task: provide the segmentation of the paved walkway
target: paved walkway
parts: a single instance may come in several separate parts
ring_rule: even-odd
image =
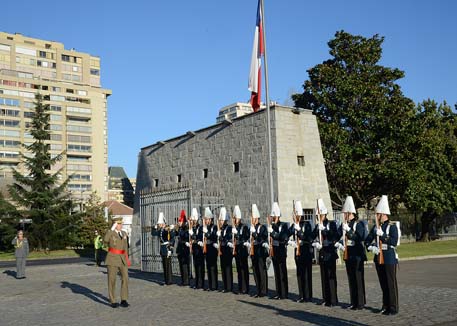
[[[381,295],[375,271],[372,265],[366,265],[367,309],[355,312],[345,309],[349,300],[346,275],[343,269],[338,270],[338,294],[341,306],[331,308],[319,306],[314,303],[297,303],[291,300],[276,301],[265,298],[255,299],[245,295],[224,294],[216,292],[207,292],[174,285],[162,287],[160,275],[139,272],[133,268],[130,272],[130,296],[129,301],[132,307],[112,309],[107,302],[107,284],[105,267],[95,267],[92,263],[45,266],[32,266],[27,269],[27,279],[19,280],[14,279],[14,272],[9,269],[0,269],[0,325],[165,325],[169,326],[178,324],[197,325],[337,325],[353,326],[373,325],[457,325],[457,317],[455,305],[457,301],[457,258],[402,262],[398,277],[400,293],[400,313],[396,316],[383,316],[374,312],[380,307]],[[313,275],[314,297],[321,298],[319,273],[316,267]],[[291,299],[297,299],[295,274],[293,270],[289,275]],[[270,290],[275,282],[270,277]]]

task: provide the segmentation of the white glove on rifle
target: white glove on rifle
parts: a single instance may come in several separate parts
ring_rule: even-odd
[[[268,233],[272,233],[273,231],[272,227],[270,225],[268,228]]]
[[[232,227],[232,234],[237,235],[238,233],[238,232],[236,228],[237,227]]]
[[[169,251],[167,253],[167,257],[171,257],[172,253],[173,252]]]
[[[336,242],[335,245],[334,245],[336,249],[340,250],[344,250],[344,244],[343,246],[340,242]]]
[[[251,225],[250,230],[251,233],[255,233],[256,231],[256,230],[254,225]]]
[[[215,243],[214,242],[213,246],[216,250],[217,249],[219,248],[219,244]]]
[[[114,231],[116,227],[117,223],[113,223],[112,227],[111,228],[112,231]]]
[[[193,236],[194,233],[192,229],[189,230],[189,235],[192,236]]]
[[[203,232],[206,233],[208,232],[208,230],[206,226],[203,227]]]
[[[185,245],[188,247],[190,247],[190,243],[189,242],[185,242]]]
[[[219,238],[221,236],[221,232],[219,229],[216,233]]]
[[[383,236],[384,233],[381,228],[377,229],[376,232],[377,236]]]
[[[198,241],[197,243],[200,247],[204,247],[202,246],[204,245],[202,241]]]
[[[318,250],[322,249],[322,245],[318,242],[315,242],[311,245],[314,247]]]
[[[296,231],[300,231],[300,227],[299,224],[295,223],[294,224],[294,228]]]
[[[252,245],[248,242],[244,242],[243,245],[248,248],[252,247],[250,246]]]
[[[351,229],[350,228],[347,223],[343,223],[342,226],[343,230],[346,232],[347,232]]]
[[[288,246],[289,245],[294,248],[297,248],[297,243],[293,240],[289,240],[288,242]]]
[[[374,246],[369,246],[367,249],[367,250],[372,252],[373,254],[378,255],[379,253],[380,252],[378,247]]]
[[[174,226],[173,224],[169,226],[170,230],[176,229],[175,228],[175,224]]]
[[[270,248],[269,244],[267,243],[263,243],[263,245],[262,245],[265,249],[269,250]]]
[[[318,227],[320,231],[326,230],[325,229],[325,228],[323,224],[321,223],[319,223]]]
[[[228,247],[233,248],[234,246],[232,242],[228,242],[227,245]]]

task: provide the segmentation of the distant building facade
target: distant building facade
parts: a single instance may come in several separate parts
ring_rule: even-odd
[[[133,243],[139,243],[141,238],[140,221],[140,193],[156,189],[174,187],[185,184],[192,188],[193,207],[199,207],[199,196],[202,191],[211,191],[220,193],[225,207],[230,211],[236,205],[240,206],[245,221],[249,224],[251,204],[257,203],[263,222],[271,209],[270,204],[266,110],[261,110],[255,113],[244,115],[231,121],[224,121],[200,130],[189,132],[183,135],[142,148],[139,154],[132,237],[136,239]],[[280,206],[283,221],[291,222],[293,207],[293,200],[300,200],[308,218],[313,220],[317,197],[322,197],[331,211],[329,191],[316,118],[309,110],[273,105],[271,109],[271,125],[274,195]],[[138,259],[140,248],[136,247],[133,253]]]
[[[25,175],[26,171],[20,163],[20,154],[27,154],[21,144],[29,145],[34,141],[28,130],[34,111],[35,94],[39,91],[44,96],[44,103],[50,105],[50,152],[53,157],[65,151],[63,159],[51,168],[51,173],[63,168],[62,179],[70,178],[67,189],[75,201],[84,201],[95,191],[101,196],[102,200],[106,200],[108,187],[107,145],[107,98],[112,92],[101,87],[100,77],[101,73],[100,58],[89,54],[65,49],[63,44],[24,36],[20,34],[11,34],[0,32],[0,188],[12,182],[11,168],[15,168]]]
[[[243,116],[247,114],[253,113],[253,111],[252,107],[250,103],[237,102],[230,105],[224,107],[219,110],[219,114],[217,118],[216,117],[216,122],[219,123],[225,120],[232,120],[239,117]],[[265,105],[262,104],[260,108],[260,109],[264,109]]]
[[[123,168],[121,167],[109,167],[108,172],[109,183],[108,188],[108,200],[113,200],[124,204],[130,207],[133,207],[134,193],[134,189],[129,178],[127,176]]]

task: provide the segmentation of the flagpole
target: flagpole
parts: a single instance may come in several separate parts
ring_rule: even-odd
[[[264,0],[259,0],[261,1],[262,21],[261,19],[262,27],[262,32],[264,51],[264,63],[265,85],[265,95],[267,115],[267,129],[268,147],[269,169],[270,196],[270,208],[274,201],[273,179],[272,164],[272,155],[271,136],[270,113],[269,89],[268,84],[268,76],[267,57],[267,53],[265,25],[264,2]]]

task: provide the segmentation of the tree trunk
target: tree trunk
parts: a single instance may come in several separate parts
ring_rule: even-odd
[[[436,214],[433,210],[428,210],[422,214],[421,221],[421,237],[419,241],[422,242],[426,242],[430,241],[430,228],[432,221],[436,218]]]

